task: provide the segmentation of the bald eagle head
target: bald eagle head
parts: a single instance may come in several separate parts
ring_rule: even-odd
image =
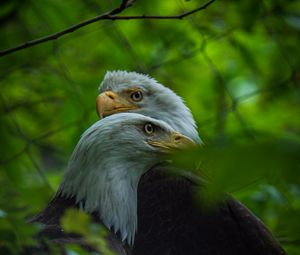
[[[113,71],[111,72],[107,72],[99,88],[100,94],[97,99],[97,111],[99,116],[103,118],[112,114],[122,112],[133,112],[142,114],[153,118],[162,120],[169,124],[172,128],[189,137],[197,143],[200,143],[200,139],[198,134],[196,125],[190,110],[184,103],[182,99],[171,90],[157,82],[156,80],[146,75],[134,72],[118,71]]]
[[[122,241],[126,240],[132,246],[137,226],[137,189],[140,178],[145,172],[161,162],[162,158],[159,155],[171,149],[185,146],[193,142],[185,136],[178,133],[166,123],[149,117],[134,113],[121,113],[109,116],[97,122],[85,131],[74,150],[65,173],[58,192],[60,196],[76,198],[76,203],[80,205],[85,211],[98,213],[103,223],[110,229],[120,234]]]

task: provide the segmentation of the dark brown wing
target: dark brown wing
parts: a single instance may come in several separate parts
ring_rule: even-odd
[[[238,201],[233,199],[228,199],[226,204],[230,213],[232,220],[238,227],[241,236],[241,240],[245,243],[245,245],[249,246],[249,250],[253,249],[256,253],[253,254],[285,254],[285,253],[277,241],[272,234],[263,223],[260,219],[255,216],[251,211]]]
[[[280,255],[285,254],[277,242],[263,224],[246,208],[241,204],[235,200],[230,198],[213,209],[209,210],[206,208],[201,207],[201,203],[195,204],[194,195],[194,184],[183,178],[169,176],[164,173],[164,169],[156,169],[150,171],[144,175],[139,184],[138,201],[138,231],[133,249],[133,255],[163,255],[167,254],[176,255],[182,254],[192,255],[196,254],[207,255]]]
[[[86,250],[92,252],[96,250],[93,247],[86,243],[86,241],[80,236],[75,234],[65,233],[62,229],[60,225],[60,219],[61,217],[67,209],[72,208],[78,209],[78,206],[75,202],[75,198],[65,198],[60,196],[56,196],[48,205],[44,210],[30,221],[43,224],[43,227],[37,238],[39,240],[40,246],[36,248],[29,247],[25,252],[32,254],[50,254],[50,247],[54,247],[60,251],[64,255],[64,245],[69,244],[77,244]],[[126,255],[126,245],[123,244],[114,233],[110,232],[106,239],[114,254],[119,255]],[[101,224],[100,220],[98,215],[92,215],[93,220],[97,223]]]

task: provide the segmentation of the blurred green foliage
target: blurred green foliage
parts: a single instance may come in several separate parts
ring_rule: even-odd
[[[65,232],[78,234],[85,237],[86,242],[97,250],[101,254],[112,255],[116,254],[109,248],[105,238],[107,235],[107,231],[102,225],[92,223],[89,215],[83,211],[79,211],[75,209],[68,209],[61,219],[61,224]],[[85,251],[80,251],[83,252]]]
[[[23,246],[33,244],[32,236],[39,228],[25,222],[45,206],[57,188],[71,152],[83,131],[96,120],[95,101],[98,86],[106,71],[119,69],[136,71],[148,73],[183,97],[193,113],[198,124],[200,135],[207,146],[196,154],[190,153],[186,163],[202,159],[208,163],[204,170],[212,181],[208,193],[213,197],[220,192],[228,191],[241,200],[267,224],[283,243],[289,254],[299,254],[300,236],[299,216],[300,204],[299,152],[300,134],[300,53],[299,49],[300,25],[300,1],[268,0],[216,1],[206,9],[181,20],[150,20],[100,21],[53,41],[47,42],[0,58],[0,132],[1,136],[0,159],[0,184],[1,188],[0,207],[0,254],[17,254]],[[59,31],[67,27],[110,10],[119,5],[121,1],[59,1],[55,0],[35,1],[8,0],[0,2],[0,49],[5,49],[42,36]],[[138,15],[142,14],[171,15],[193,9],[205,2],[196,0],[146,1],[137,1],[121,15]]]

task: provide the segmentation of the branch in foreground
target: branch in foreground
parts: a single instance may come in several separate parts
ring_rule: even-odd
[[[204,4],[190,11],[185,12],[178,15],[166,16],[145,15],[131,16],[114,16],[120,13],[126,9],[131,6],[134,0],[123,0],[121,5],[109,12],[95,17],[84,21],[74,25],[59,32],[46,36],[30,41],[26,42],[15,47],[10,48],[6,50],[0,51],[0,57],[4,56],[23,49],[31,47],[35,45],[43,43],[48,41],[55,40],[62,36],[75,31],[83,27],[96,22],[100,20],[123,20],[146,19],[182,19],[199,11],[207,8],[207,7],[216,0],[211,0]]]

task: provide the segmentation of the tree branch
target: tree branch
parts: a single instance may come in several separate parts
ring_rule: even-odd
[[[134,0],[123,0],[120,6],[106,13],[92,18],[79,23],[72,26],[56,33],[52,34],[30,41],[28,41],[15,47],[10,48],[2,51],[0,51],[0,57],[4,56],[23,49],[31,47],[35,45],[43,43],[48,41],[55,40],[62,36],[75,31],[83,27],[96,22],[100,20],[123,20],[146,19],[182,19],[199,11],[207,8],[211,4],[216,0],[210,0],[206,3],[194,9],[177,15],[165,16],[148,15],[128,16],[115,16],[120,13],[126,9],[131,6]]]
[[[108,19],[113,20],[122,20],[141,19],[161,19],[159,20],[168,19],[182,19],[197,12],[205,9],[216,0],[211,0],[206,3],[192,10],[184,12],[180,14],[176,15],[163,16],[155,15],[146,15],[128,16],[109,16]]]

